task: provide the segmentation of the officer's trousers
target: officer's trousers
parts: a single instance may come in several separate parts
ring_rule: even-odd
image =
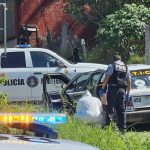
[[[118,119],[117,124],[119,129],[126,129],[126,122],[125,105],[125,96],[126,90],[125,88],[121,88],[117,86],[110,86],[112,85],[108,86],[107,96],[108,106],[107,104],[106,115],[107,113],[106,118],[106,124],[108,125],[110,122],[110,116],[113,116],[114,119],[114,115],[117,114],[117,121]]]

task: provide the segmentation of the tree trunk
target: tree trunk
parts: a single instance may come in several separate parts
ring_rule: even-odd
[[[146,60],[145,58],[145,63],[150,65],[150,27],[148,24],[145,29],[145,50],[146,58],[145,56]]]

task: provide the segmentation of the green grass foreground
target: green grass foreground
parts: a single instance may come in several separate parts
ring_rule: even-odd
[[[142,133],[136,132],[127,132],[123,134],[118,131],[114,131],[111,126],[105,129],[104,130],[101,126],[91,125],[86,125],[80,121],[72,117],[70,117],[68,116],[67,124],[59,126],[55,129],[57,129],[59,134],[59,138],[65,139],[69,139],[83,142],[89,144],[90,144],[99,148],[102,150],[150,150],[150,136],[149,132],[140,132]]]
[[[59,125],[55,127],[59,134],[59,138],[62,139],[68,139],[78,141],[92,145],[102,150],[150,150],[150,132],[128,132],[123,134],[117,131],[114,131],[112,127],[111,126],[105,129],[104,130],[101,126],[95,125],[87,125],[71,116],[67,116],[67,123],[63,125]],[[45,110],[29,103],[25,103],[22,105],[18,105],[16,104],[12,105],[8,105],[7,102],[3,101],[3,103],[1,100],[0,105],[0,112],[42,112]],[[18,134],[22,134],[22,130],[12,129],[5,125],[0,125],[0,133]]]

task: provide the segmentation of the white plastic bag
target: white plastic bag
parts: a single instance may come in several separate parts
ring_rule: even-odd
[[[99,99],[95,97],[92,96],[89,91],[86,91],[83,95],[79,100],[77,103],[77,106],[75,116],[76,117],[79,119],[81,119],[84,123],[91,124],[99,124],[103,125],[105,122],[105,114],[104,116],[102,105]]]

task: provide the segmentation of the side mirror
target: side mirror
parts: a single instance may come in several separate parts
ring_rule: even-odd
[[[62,68],[66,68],[66,65],[64,64],[60,61],[56,61],[57,66],[61,67]]]

